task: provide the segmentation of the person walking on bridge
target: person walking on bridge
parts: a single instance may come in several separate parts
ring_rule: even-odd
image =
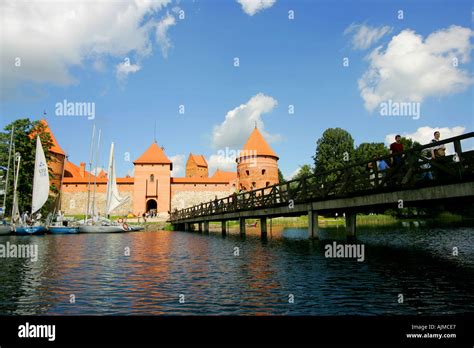
[[[401,135],[396,135],[395,138],[395,142],[390,145],[390,155],[394,155],[391,160],[392,164],[392,166],[397,165],[399,165],[402,161],[402,154],[404,150],[404,146],[401,142]]]

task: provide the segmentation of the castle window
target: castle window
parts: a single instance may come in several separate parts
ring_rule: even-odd
[[[266,183],[266,187],[270,186],[270,182],[267,181]]]
[[[247,176],[251,175],[250,174],[249,170],[246,170],[246,171]]]
[[[252,182],[252,188],[255,188],[256,186],[256,182]]]
[[[262,169],[262,175],[265,175],[266,171],[265,169]]]
[[[150,176],[150,182],[154,182],[154,176],[152,173]]]

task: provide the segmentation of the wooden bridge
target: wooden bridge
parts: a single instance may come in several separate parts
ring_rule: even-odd
[[[190,231],[196,223],[200,232],[209,232],[209,222],[222,222],[222,235],[226,234],[226,221],[239,220],[240,235],[245,235],[245,219],[260,219],[261,238],[267,237],[267,218],[275,217],[308,215],[309,237],[318,237],[318,215],[337,212],[345,214],[347,238],[356,238],[356,214],[364,212],[383,211],[389,208],[422,207],[443,204],[459,206],[465,202],[473,202],[474,192],[474,150],[463,151],[461,141],[474,140],[474,132],[466,134],[404,151],[398,162],[383,170],[379,170],[378,162],[384,161],[390,165],[397,162],[396,154],[373,159],[369,161],[350,164],[333,170],[323,172],[271,186],[241,193],[172,212],[169,221],[174,225],[175,230]],[[431,158],[431,148],[443,145],[453,144],[455,154],[434,159]]]

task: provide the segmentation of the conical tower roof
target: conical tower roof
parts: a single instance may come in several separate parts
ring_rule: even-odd
[[[251,155],[256,153],[257,156],[270,156],[274,157],[278,159],[278,157],[276,154],[268,144],[260,132],[257,127],[255,127],[246,142],[241,152],[241,156],[246,156]]]
[[[156,142],[153,142],[145,152],[137,159],[132,163],[137,164],[173,164],[165,154],[162,148],[159,147]]]

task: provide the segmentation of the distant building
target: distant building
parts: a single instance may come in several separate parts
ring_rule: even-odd
[[[203,155],[190,154],[186,164],[186,177],[171,177],[173,164],[165,153],[164,149],[154,142],[134,161],[134,177],[127,176],[117,179],[117,185],[121,196],[128,196],[128,201],[118,208],[113,214],[120,215],[132,213],[136,215],[155,210],[161,218],[167,217],[170,211],[187,207],[212,200],[216,197],[225,197],[239,190],[248,190],[265,187],[278,183],[278,157],[265,140],[256,127],[252,132],[236,160],[237,164],[237,172],[230,172],[217,169],[210,178],[208,174],[208,163]],[[46,122],[42,120],[46,126],[54,145],[49,150],[53,159],[50,165],[54,174],[53,182],[60,187],[60,179],[64,170],[62,185],[61,208],[68,215],[84,213],[87,204],[89,183],[91,183],[91,195],[95,193],[95,199],[96,211],[103,213],[105,205],[105,198],[107,182],[107,174],[102,170],[97,176],[87,171],[85,162],[81,162],[78,166],[66,160],[65,153],[60,147]]]
[[[186,177],[208,177],[208,165],[203,155],[194,155],[190,152],[186,165]]]

